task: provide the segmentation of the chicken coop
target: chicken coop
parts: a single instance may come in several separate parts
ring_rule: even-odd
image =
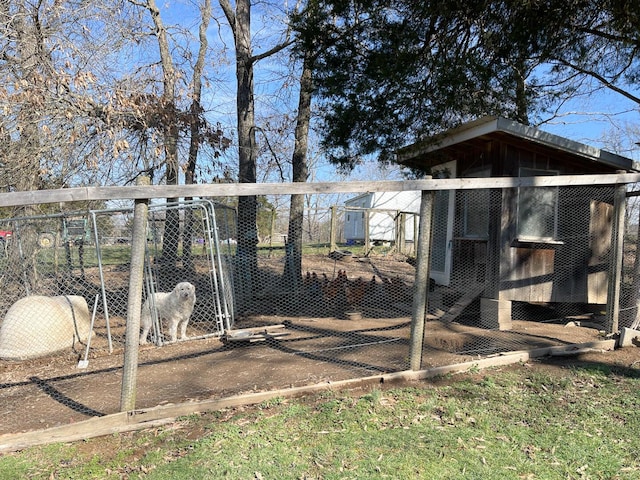
[[[464,303],[480,302],[481,322],[487,327],[509,329],[514,305],[522,303],[537,305],[562,305],[569,309],[579,306],[584,310],[603,311],[608,296],[615,211],[615,186],[595,187],[545,184],[545,177],[564,175],[606,174],[635,171],[630,159],[557,136],[538,129],[501,118],[489,117],[462,126],[437,137],[402,148],[398,153],[398,162],[441,178],[537,177],[534,186],[492,189],[438,191],[434,201],[434,233],[431,257],[431,276],[440,287],[465,291]]]

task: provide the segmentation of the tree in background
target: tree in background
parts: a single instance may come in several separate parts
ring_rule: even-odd
[[[0,60],[0,104],[3,114],[0,118],[0,188],[7,191],[52,188],[94,183],[101,153],[105,151],[107,126],[103,122],[97,104],[106,98],[99,85],[97,74],[123,48],[124,40],[118,36],[120,30],[115,28],[108,49],[93,36],[102,34],[105,20],[118,22],[124,29],[132,25],[124,18],[118,16],[118,9],[77,2],[41,2],[31,3],[16,1],[0,4],[0,43],[3,54]],[[117,145],[119,135],[111,135],[111,145]],[[92,28],[82,28],[90,22]],[[119,12],[126,17],[130,12]]]
[[[254,54],[252,48],[251,15],[251,2],[247,0],[237,0],[234,7],[229,0],[218,0],[233,34],[235,50],[237,90],[236,94],[238,151],[238,182],[243,183],[256,183],[257,179],[256,167],[257,163],[258,147],[256,140],[254,66],[260,60],[271,56],[287,47],[290,43],[287,38],[260,54]],[[257,286],[254,276],[257,271],[257,245],[258,241],[257,218],[258,205],[256,196],[243,196],[238,199],[238,243],[236,260],[241,272],[237,282],[238,293],[246,296],[251,295]]]
[[[162,145],[164,153],[165,169],[165,180],[167,185],[177,185],[179,181],[179,172],[178,147],[180,128],[177,100],[177,83],[179,79],[179,72],[175,69],[169,43],[168,34],[159,10],[154,0],[147,0],[142,5],[149,13],[152,19],[154,27],[152,31],[158,43],[158,49],[162,75],[162,90],[158,98],[154,99],[157,106],[156,114],[161,117],[158,123],[159,130],[162,136]],[[177,261],[180,235],[180,225],[179,210],[170,208],[166,212],[162,251],[162,262],[165,266],[174,267]],[[167,198],[167,204],[174,204],[179,200],[176,198]]]
[[[179,157],[179,145],[181,138],[185,138],[188,145],[188,157],[184,163],[185,183],[194,183],[196,168],[200,147],[204,142],[214,149],[214,156],[227,147],[228,143],[219,127],[211,128],[207,123],[201,104],[205,60],[208,53],[207,31],[211,16],[211,0],[202,0],[200,7],[200,22],[195,63],[180,70],[175,66],[169,34],[155,0],[148,0],[144,3],[132,2],[148,12],[152,20],[153,27],[151,31],[156,40],[162,75],[162,87],[160,92],[152,97],[146,96],[153,107],[147,114],[155,121],[154,125],[161,135],[165,170],[164,174],[166,185],[177,185],[179,181],[180,162]],[[166,213],[162,252],[162,263],[173,268],[178,260],[178,246],[182,235],[184,260],[185,267],[194,274],[194,268],[191,255],[191,241],[193,225],[193,219],[189,214],[184,220],[184,231],[181,232],[179,210],[169,208]],[[185,81],[190,70],[191,78],[188,84],[190,91],[187,95],[180,94],[179,83]],[[180,199],[167,197],[167,204],[174,204]]]
[[[337,0],[325,2],[311,15],[302,17],[295,25],[301,37],[313,39],[319,46],[319,59],[314,70],[321,107],[324,146],[335,163],[350,168],[367,155],[378,153],[383,162],[392,161],[394,152],[398,147],[435,134],[465,121],[487,115],[499,115],[526,123],[539,123],[553,113],[558,104],[585,88],[587,77],[634,99],[631,88],[637,85],[638,55],[637,9],[630,8],[628,2],[583,0],[561,1],[479,1],[425,2],[367,0],[363,2]]]
[[[295,131],[295,143],[292,158],[292,182],[306,182],[308,178],[308,148],[309,134],[312,111],[311,107],[313,91],[313,66],[315,58],[311,47],[302,46],[302,68],[299,85],[299,95]],[[303,194],[292,194],[290,200],[290,211],[286,249],[285,265],[282,278],[290,282],[289,289],[298,290],[302,277],[302,257],[305,197]]]
[[[637,2],[607,0],[600,2],[581,0],[575,0],[568,2],[556,1],[553,10],[538,13],[548,18],[557,15],[561,24],[556,34],[549,37],[539,36],[543,59],[551,65],[551,78],[563,85],[571,85],[567,90],[571,95],[582,92],[589,94],[595,89],[608,89],[640,106],[640,97],[636,94],[640,83],[640,13]]]
[[[106,128],[93,107],[100,93],[94,72],[87,68],[90,59],[94,65],[105,65],[110,54],[122,50],[123,40],[115,36],[107,49],[105,45],[94,41],[93,34],[102,27],[104,19],[120,19],[118,10],[107,6],[88,4],[84,2],[33,2],[8,1],[0,3],[0,111],[0,189],[4,191],[24,191],[48,188],[59,188],[76,184],[90,184],[97,166],[97,160]],[[37,275],[34,259],[39,231],[36,224],[25,223],[20,232],[23,247],[21,252],[15,250],[10,253],[17,256],[15,264],[23,266],[26,282],[31,282]],[[32,215],[36,213],[36,206],[14,208],[10,216]],[[93,29],[78,29],[78,25],[86,25],[90,17]],[[121,26],[130,24],[123,17]],[[46,213],[51,213],[51,206],[46,206]]]
[[[195,63],[193,65],[191,85],[191,100],[189,122],[189,147],[188,158],[185,170],[185,184],[196,184],[196,170],[202,137],[206,134],[206,127],[203,121],[202,94],[202,89],[206,56],[208,52],[208,42],[207,33],[212,13],[211,0],[203,0],[200,9],[200,23],[198,31],[199,44]],[[183,264],[190,276],[195,276],[195,266],[193,261],[192,246],[195,218],[192,210],[188,209],[185,214],[185,225],[183,239]],[[222,132],[219,128],[219,138],[213,140],[222,141]],[[185,202],[193,199],[185,198]]]

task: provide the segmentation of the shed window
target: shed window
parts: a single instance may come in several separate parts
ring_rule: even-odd
[[[558,187],[520,187],[518,193],[517,236],[521,239],[552,240],[557,237],[557,217]],[[527,168],[520,168],[520,177],[524,177],[558,175],[558,171]]]
[[[466,190],[462,192],[462,197],[464,212],[463,236],[467,238],[474,238],[485,239],[488,237],[489,225],[490,189],[478,189],[476,190]],[[491,174],[491,170],[489,166],[467,171],[463,173],[463,178],[488,178]]]

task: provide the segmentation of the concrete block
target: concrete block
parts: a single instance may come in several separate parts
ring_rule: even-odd
[[[640,331],[625,327],[620,332],[619,342],[619,346],[622,347],[636,346],[640,344]]]
[[[481,318],[481,327],[489,329],[510,330],[512,329],[512,302],[508,300],[500,300],[485,298],[480,298]]]

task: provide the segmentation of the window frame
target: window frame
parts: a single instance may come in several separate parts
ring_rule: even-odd
[[[468,190],[464,192],[462,200],[463,219],[462,226],[462,238],[473,240],[487,240],[489,236],[490,210],[490,192],[485,188],[480,190]],[[487,207],[482,212],[483,218],[478,222],[469,222],[470,214],[470,210],[469,206],[471,198],[474,194],[486,196],[486,202],[473,202]],[[463,173],[462,178],[491,178],[491,165],[485,165],[485,166],[467,171]],[[470,223],[479,225],[484,222],[484,233],[474,232],[469,232],[469,227]]]
[[[557,241],[558,235],[558,217],[559,187],[518,187],[516,203],[516,236],[518,241],[525,242],[553,242]],[[536,215],[538,222],[535,218],[533,221],[523,218],[523,208],[527,206],[527,211],[533,210],[528,204],[536,202],[541,198],[540,195],[529,195],[525,197],[526,193],[534,191],[546,193],[546,195],[550,195],[549,200],[545,202],[550,212],[543,218],[544,212],[540,212]],[[519,177],[553,176],[560,174],[559,170],[546,169],[531,167],[519,167]],[[535,228],[536,232],[531,232],[531,225]],[[551,231],[546,231],[549,226]]]

